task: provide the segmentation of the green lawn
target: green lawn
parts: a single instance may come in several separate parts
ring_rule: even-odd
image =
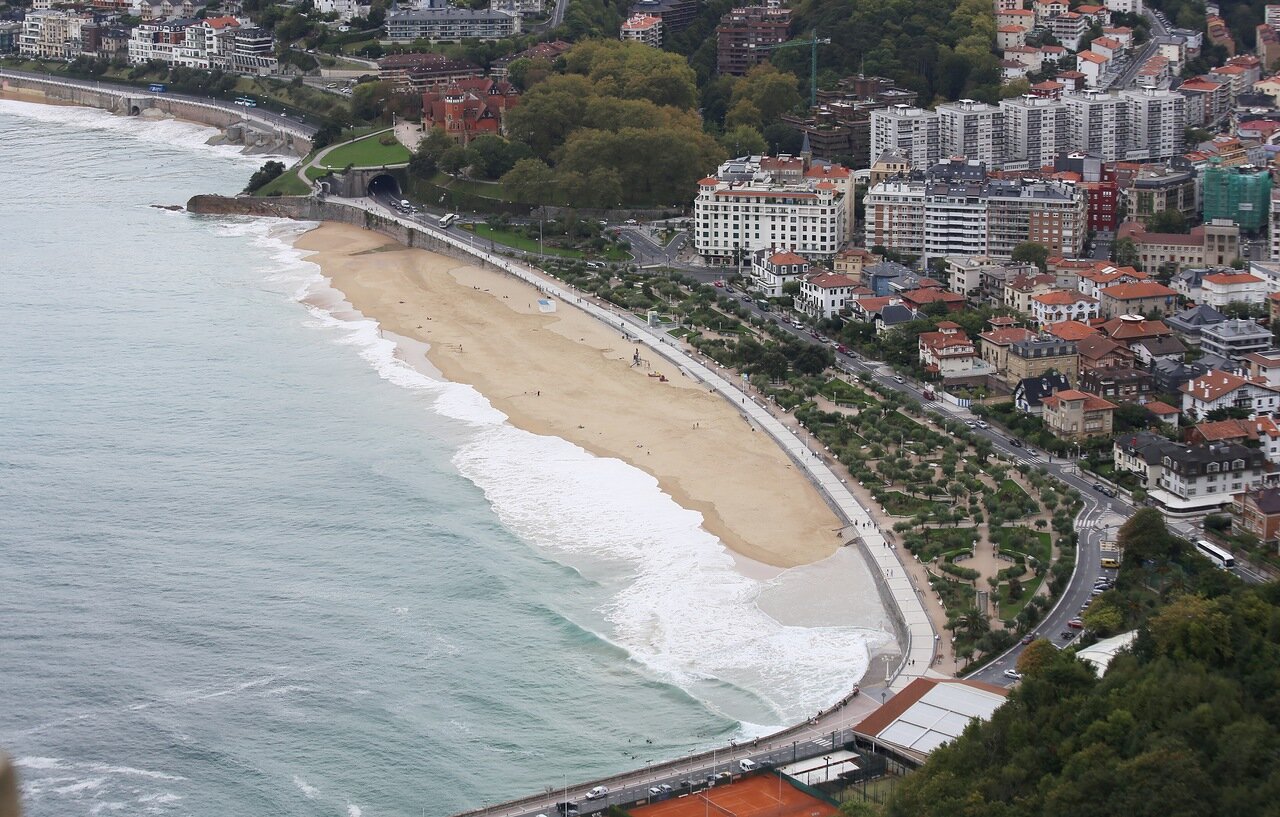
[[[503,245],[533,253],[539,252],[539,242],[535,239],[531,239],[521,234],[508,230],[498,229],[484,223],[478,223],[474,225],[474,230],[477,237],[486,238]],[[577,250],[571,250],[548,246],[543,246],[543,254],[576,259],[585,259],[585,254]]]
[[[841,379],[833,378],[823,385],[819,390],[822,395],[839,403],[850,403],[864,405],[869,405],[875,401],[864,391]]]
[[[995,527],[991,529],[991,536],[993,543],[999,545],[1002,550],[1011,550],[1034,557],[1043,566],[1048,566],[1051,550],[1051,542],[1050,533],[1046,531],[1038,531],[1022,526],[1015,527]]]
[[[1009,588],[1007,583],[1001,583],[997,597],[999,613],[999,618],[1003,621],[1010,621],[1016,618],[1021,611],[1035,594],[1044,580],[1044,576],[1032,577],[1022,583],[1023,593],[1016,598],[1009,598],[1008,593]]]
[[[938,502],[908,496],[900,491],[891,491],[883,494],[883,505],[888,513],[895,516],[912,516],[918,513],[926,513],[936,510],[943,510],[946,506]]]
[[[317,164],[328,169],[340,170],[348,166],[361,167],[374,167],[407,163],[411,157],[410,151],[397,141],[389,145],[382,144],[380,140],[383,134],[376,134],[339,147],[324,156]]]
[[[290,169],[257,191],[255,196],[269,196],[276,195],[293,196],[297,195],[304,196],[310,193],[310,187],[305,184],[298,178],[294,169]]]

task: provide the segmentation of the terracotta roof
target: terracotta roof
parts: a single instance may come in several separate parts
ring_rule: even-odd
[[[1180,414],[1180,409],[1161,401],[1150,401],[1143,406],[1157,416],[1166,416]]]
[[[1081,294],[1077,291],[1054,290],[1049,292],[1032,296],[1031,300],[1048,306],[1057,305],[1068,305],[1078,303],[1097,303],[1097,299]]]
[[[1051,408],[1062,402],[1070,402],[1083,401],[1083,409],[1088,411],[1103,410],[1115,410],[1118,406],[1102,398],[1092,394],[1074,389],[1066,389],[1044,398],[1041,403],[1047,408]]]
[[[1226,372],[1215,370],[1191,380],[1181,386],[1180,391],[1191,396],[1195,399],[1205,402],[1213,402],[1237,389],[1250,384],[1263,388],[1269,388],[1264,381],[1252,380]]]
[[[1258,432],[1255,426],[1251,421],[1236,419],[1229,419],[1215,422],[1205,422],[1195,425],[1194,430],[1206,442],[1227,441],[1245,439],[1254,440],[1258,439]]]
[[[1026,27],[1015,25],[1004,25],[1006,26],[1001,26],[997,29],[999,33],[1021,33],[1026,31]]]
[[[988,319],[988,323],[994,327],[1004,327],[1016,325],[1019,321],[1015,318],[1008,316],[999,316]]]
[[[1145,338],[1172,335],[1172,331],[1162,320],[1149,320],[1131,321],[1121,317],[1117,317],[1102,323],[1098,327],[1105,335],[1116,341],[1136,340]]]
[[[902,298],[921,305],[936,302],[953,303],[965,301],[964,296],[957,293],[930,288],[921,288],[902,293]]]
[[[1107,58],[1100,54],[1090,51],[1077,53],[1077,57],[1091,63],[1098,64],[1104,64],[1109,61]]]
[[[1077,351],[1081,357],[1091,360],[1099,360],[1119,350],[1126,349],[1123,345],[1095,333],[1090,336],[1081,338],[1077,343]]]
[[[1263,279],[1248,273],[1239,272],[1233,273],[1227,273],[1223,272],[1204,276],[1201,281],[1222,285],[1231,285],[1255,283],[1262,283]]]
[[[800,255],[787,251],[772,254],[769,258],[769,262],[778,265],[805,265],[809,262]]]
[[[1174,297],[1177,293],[1173,290],[1156,282],[1136,282],[1138,283],[1118,284],[1104,289],[1104,296],[1116,300],[1129,300],[1162,297]]]
[[[1252,352],[1245,355],[1240,359],[1252,362],[1264,368],[1273,368],[1280,367],[1280,359],[1267,356],[1256,352]]]
[[[994,329],[980,334],[979,337],[991,343],[998,345],[1007,345],[1018,341],[1027,340],[1035,336],[1030,330],[1019,327],[1007,328]]]
[[[1070,320],[1053,324],[1047,327],[1048,332],[1064,340],[1077,341],[1099,334],[1097,330],[1079,321]]]
[[[823,272],[806,279],[806,283],[813,286],[825,289],[844,287],[852,288],[855,284],[853,279],[843,274],[831,272]]]

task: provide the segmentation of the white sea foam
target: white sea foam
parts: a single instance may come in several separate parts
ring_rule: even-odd
[[[61,759],[56,758],[37,756],[28,756],[26,757],[20,757],[15,760],[15,765],[21,768],[37,770],[46,770],[63,769],[67,768]]]
[[[348,817],[362,817],[362,811],[360,807],[356,805],[348,803],[347,806],[347,811]]]
[[[319,794],[319,789],[316,787],[307,783],[303,778],[298,775],[293,775],[293,781],[296,787],[309,799],[315,799]]]
[[[470,425],[475,435],[455,456],[454,465],[484,492],[506,526],[555,560],[573,566],[601,587],[594,619],[575,622],[624,649],[649,672],[690,692],[712,707],[743,722],[744,733],[761,733],[777,723],[802,718],[842,697],[866,670],[872,649],[891,640],[878,626],[882,617],[871,614],[866,626],[789,626],[760,610],[757,601],[772,583],[743,576],[721,542],[701,527],[702,515],[679,506],[649,475],[619,460],[596,457],[570,442],[518,430],[474,388],[440,379],[405,363],[394,339],[382,335],[376,322],[359,315],[304,256],[285,242],[307,225],[257,222],[229,222],[217,228],[226,235],[246,236],[271,250],[273,265],[268,280],[307,307],[314,327],[336,332],[336,342],[352,347],[385,381],[432,397],[435,412]],[[725,697],[720,682],[748,691],[768,709],[743,703],[741,695]]]
[[[13,100],[0,100],[0,113],[12,114],[32,121],[106,133],[139,142],[157,145],[174,146],[252,165],[260,165],[267,159],[263,154],[251,155],[242,153],[239,147],[231,145],[207,145],[208,140],[218,133],[218,129],[210,126],[172,119],[116,115],[100,109],[76,106],[53,105]]]

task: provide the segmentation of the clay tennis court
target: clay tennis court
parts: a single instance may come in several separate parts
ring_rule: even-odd
[[[752,776],[731,784],[718,786],[704,791],[627,810],[634,817],[831,817],[839,812],[836,807],[796,789],[772,774],[761,774]]]

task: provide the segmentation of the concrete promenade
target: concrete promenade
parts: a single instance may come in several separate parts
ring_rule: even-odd
[[[128,115],[147,109],[157,109],[176,117],[224,128],[239,123],[249,123],[260,130],[274,133],[304,154],[310,150],[310,141],[317,128],[294,119],[262,109],[236,105],[232,102],[168,92],[155,93],[143,88],[98,81],[58,77],[0,68],[0,88],[35,88],[58,100]]]

